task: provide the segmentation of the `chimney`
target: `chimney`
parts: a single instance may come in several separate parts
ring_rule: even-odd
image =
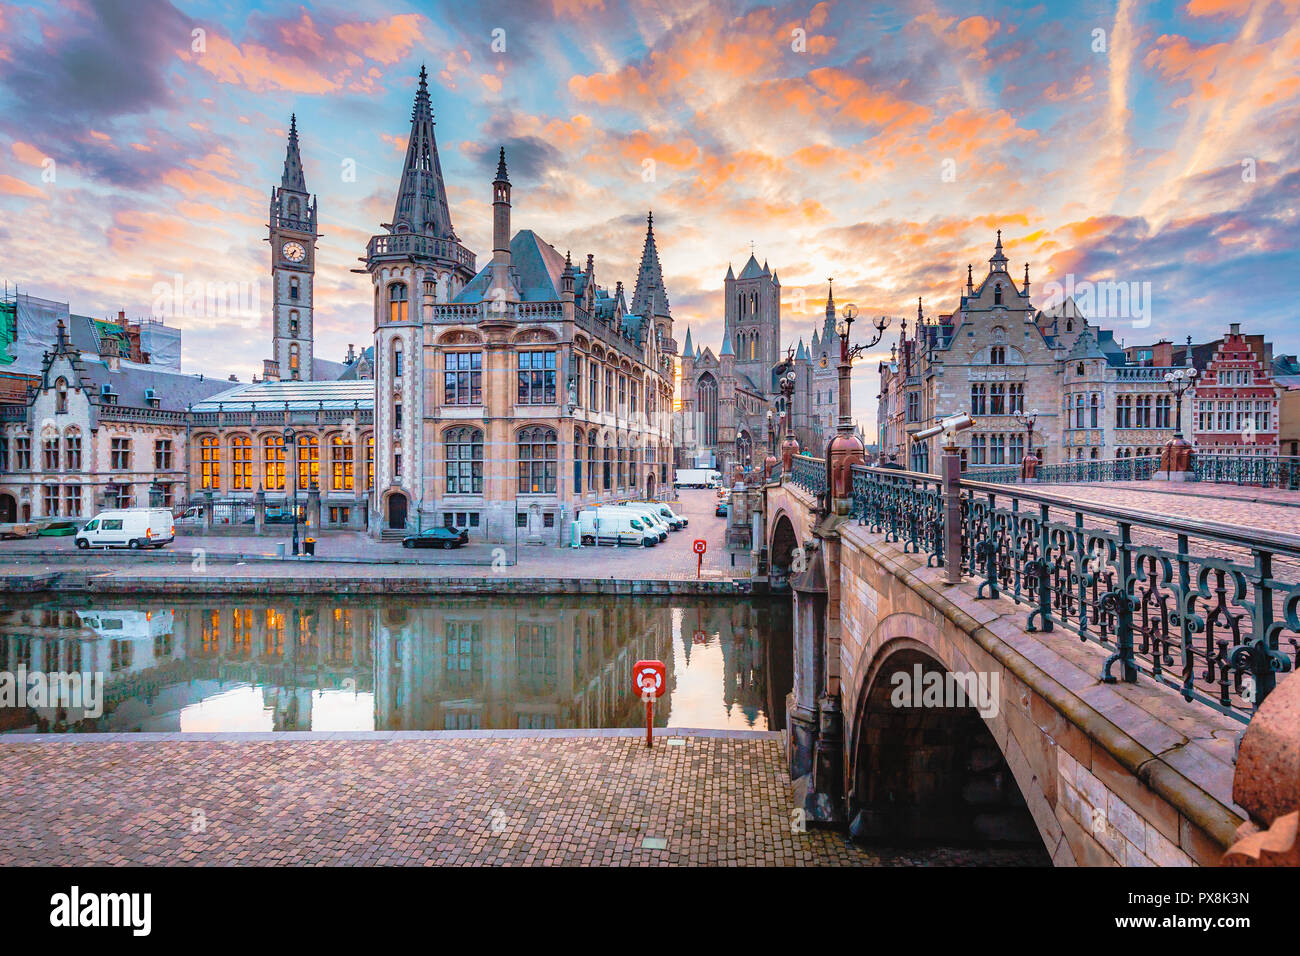
[[[1240,322],[1234,322],[1230,324],[1230,335],[1235,336],[1240,336]]]

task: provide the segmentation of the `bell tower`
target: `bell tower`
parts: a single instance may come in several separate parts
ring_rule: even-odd
[[[268,228],[271,251],[273,302],[273,361],[266,366],[268,376],[274,374],[285,380],[311,380],[313,359],[313,312],[315,252],[318,237],[316,200],[307,191],[299,148],[296,115],[292,117],[281,183],[271,191]]]

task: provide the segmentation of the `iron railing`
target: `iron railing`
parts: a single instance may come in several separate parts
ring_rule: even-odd
[[[1136,682],[1138,672],[1241,721],[1247,722],[1280,677],[1300,666],[1300,536],[1191,520],[1176,519],[1024,489],[963,479],[960,488],[962,570],[979,579],[978,598],[1005,597],[1029,608],[1025,628],[1031,632],[1063,631],[1111,650],[1102,670],[1102,680]],[[860,523],[910,552],[926,554],[930,567],[944,564],[944,498],[936,475],[854,466],[853,513]]]
[[[1199,453],[1193,455],[1192,466],[1193,476],[1196,481],[1281,488],[1300,491],[1300,457],[1287,456],[1267,457],[1215,455]]]
[[[1085,460],[1039,465],[1034,478],[1029,480],[1034,483],[1058,483],[1103,482],[1151,479],[1160,469],[1160,456],[1143,456],[1112,459]],[[963,480],[999,483],[1022,483],[1020,464],[985,468],[970,468],[962,474]]]
[[[789,477],[790,482],[816,496],[822,495],[826,490],[826,466],[825,459],[799,454],[794,456]]]

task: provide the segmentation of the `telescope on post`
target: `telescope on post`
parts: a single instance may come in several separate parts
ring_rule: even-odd
[[[977,423],[967,412],[962,412],[955,415],[950,416],[926,428],[913,433],[911,437],[915,441],[923,441],[941,434],[944,436],[944,449],[955,447],[955,439],[958,432],[971,428]]]

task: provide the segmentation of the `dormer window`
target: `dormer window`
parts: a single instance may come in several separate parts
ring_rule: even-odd
[[[55,386],[56,396],[56,414],[66,414],[68,410],[67,407],[67,380],[61,377],[56,382]]]
[[[1003,297],[1002,288],[1000,284],[995,284],[994,291],[994,305],[1001,305],[1003,302]]]
[[[1067,319],[1066,328],[1066,332],[1073,332],[1073,324],[1072,319]]]

